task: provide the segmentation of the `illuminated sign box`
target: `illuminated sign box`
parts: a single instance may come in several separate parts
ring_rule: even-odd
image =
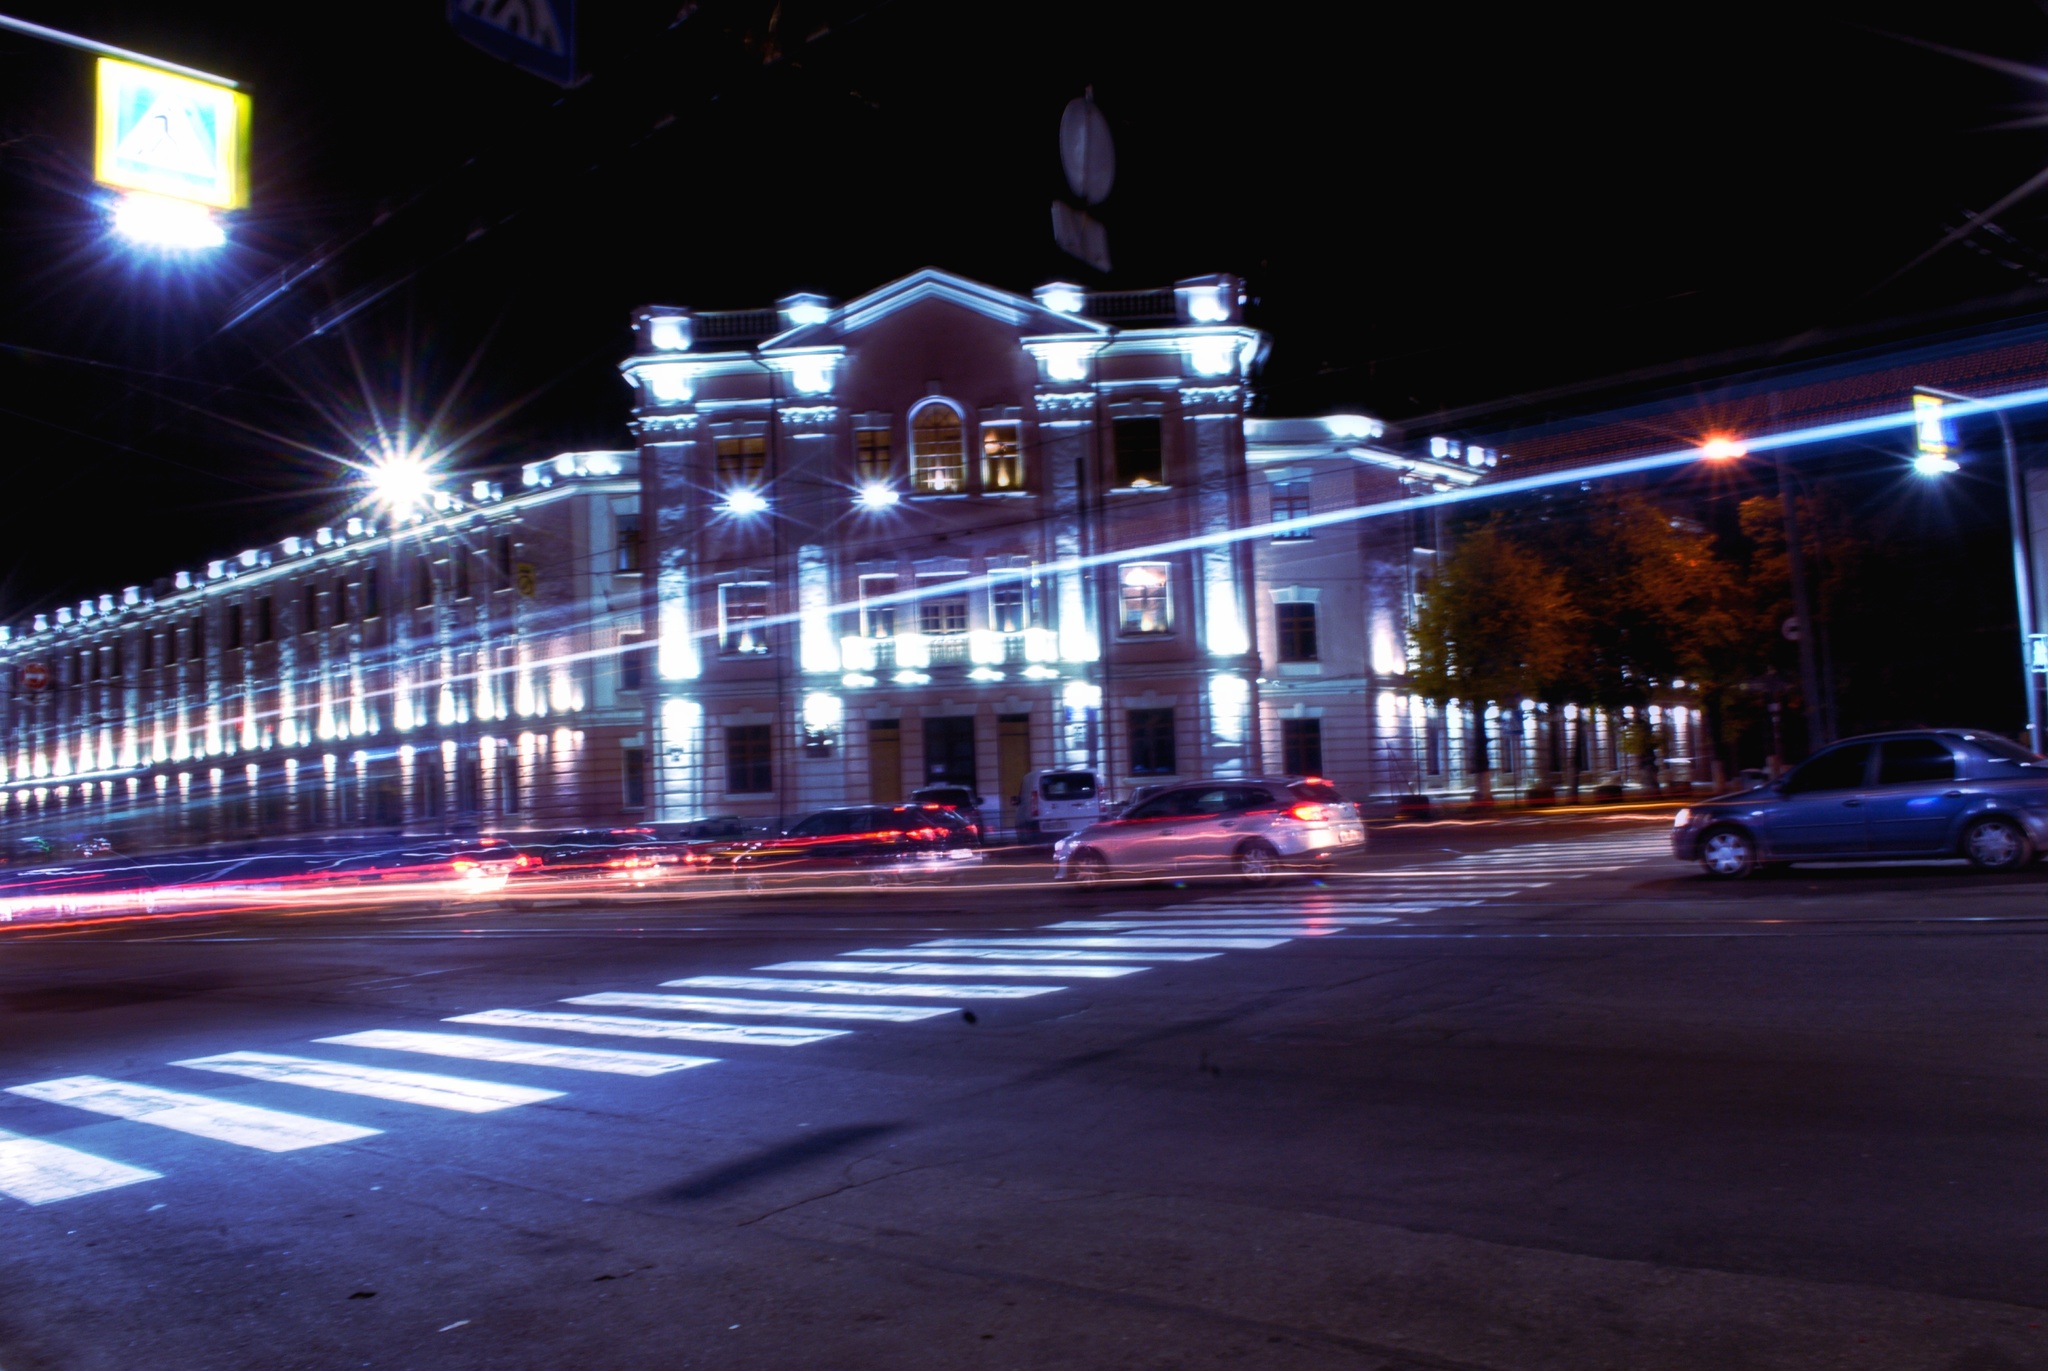
[[[98,60],[96,178],[101,184],[174,198],[224,210],[242,207],[248,200],[249,97],[232,89],[124,61],[105,58]]]

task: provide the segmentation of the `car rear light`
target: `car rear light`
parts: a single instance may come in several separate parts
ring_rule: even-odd
[[[907,831],[905,838],[914,841],[932,842],[940,840],[944,836],[943,831],[935,827],[925,827]]]
[[[459,875],[473,872],[479,868],[479,863],[472,860],[459,859],[452,862],[451,866],[454,873]]]
[[[1285,817],[1304,822],[1314,823],[1327,822],[1330,816],[1328,807],[1319,803],[1303,802],[1295,805],[1285,811]]]

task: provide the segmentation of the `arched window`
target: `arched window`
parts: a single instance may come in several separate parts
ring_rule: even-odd
[[[913,416],[911,423],[911,460],[913,489],[920,493],[959,493],[965,490],[965,470],[963,428],[960,416],[949,404],[939,402],[926,405]]]

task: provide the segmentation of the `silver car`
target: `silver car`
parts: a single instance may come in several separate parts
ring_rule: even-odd
[[[1994,734],[1968,730],[1917,730],[1852,738],[1822,750],[1775,783],[1680,810],[1674,819],[1673,852],[1680,860],[1698,860],[1710,876],[1739,879],[1765,866],[1817,860],[1866,860],[1963,857],[1982,870],[2004,871],[2021,868],[2048,845],[2048,761]]]
[[[1130,876],[1232,872],[1251,883],[1265,882],[1286,867],[1326,864],[1339,854],[1363,848],[1366,829],[1355,805],[1344,801],[1335,787],[1320,779],[1254,777],[1178,784],[1145,798],[1112,820],[1096,823],[1060,840],[1053,848],[1060,879],[1089,884]]]

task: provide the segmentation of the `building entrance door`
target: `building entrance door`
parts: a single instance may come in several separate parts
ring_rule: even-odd
[[[890,803],[902,799],[902,777],[900,720],[870,720],[868,731],[869,754],[868,758],[869,800],[875,803]]]
[[[971,717],[928,718],[924,721],[925,769],[923,784],[957,784],[976,789],[975,720]]]
[[[1015,829],[1021,821],[1021,813],[1018,807],[1023,780],[1031,768],[1029,714],[998,715],[998,777],[999,827]]]

